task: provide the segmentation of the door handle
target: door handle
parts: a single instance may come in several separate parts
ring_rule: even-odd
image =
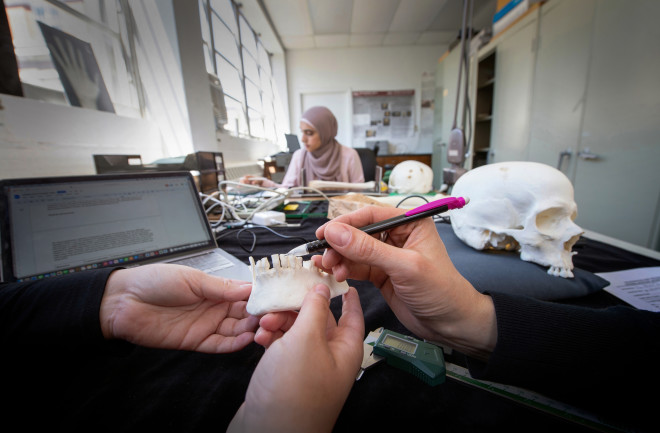
[[[598,155],[590,151],[588,147],[578,153],[578,157],[584,160],[598,160],[602,158]]]
[[[560,151],[559,158],[557,168],[558,170],[562,170],[561,169],[564,159],[570,159],[570,158],[572,154],[572,149],[568,148],[567,149],[561,152]]]

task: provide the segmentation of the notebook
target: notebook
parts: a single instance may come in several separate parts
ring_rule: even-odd
[[[18,281],[35,280],[92,269],[115,266],[131,267],[152,263],[177,263],[194,267],[214,275],[251,282],[249,267],[232,255],[218,247],[206,216],[191,174],[187,172],[154,172],[113,174],[89,176],[12,179],[0,181],[0,227],[2,262],[1,281]]]

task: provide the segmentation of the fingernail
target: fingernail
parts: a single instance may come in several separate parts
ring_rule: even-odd
[[[350,241],[351,237],[351,233],[348,228],[341,224],[329,224],[325,231],[325,238],[329,241],[341,247],[348,245]]]

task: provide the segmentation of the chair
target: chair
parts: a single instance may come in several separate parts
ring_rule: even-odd
[[[377,165],[376,154],[373,149],[365,148],[355,148],[360,158],[362,164],[365,182],[374,181],[376,177],[376,169]]]

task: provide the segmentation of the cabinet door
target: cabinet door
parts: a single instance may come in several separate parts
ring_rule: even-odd
[[[580,133],[584,111],[593,18],[596,0],[582,0],[578,2],[570,0],[548,2],[541,10],[536,66],[533,89],[528,160],[540,162],[559,168],[573,181],[576,164],[576,155],[580,139]],[[559,163],[562,152],[566,152],[561,165]]]
[[[491,140],[491,156],[488,163],[526,159],[529,128],[529,118],[535,54],[534,45],[537,32],[537,10],[533,12],[513,28],[506,31],[497,42],[496,55],[496,63]]]
[[[590,67],[580,152],[591,151],[598,159],[578,159],[575,180],[575,191],[579,214],[577,223],[588,229],[636,244],[655,249],[659,249],[657,228],[660,211],[658,207],[660,195],[660,74],[660,26],[656,23],[660,13],[660,1],[599,0],[596,4]]]
[[[434,187],[439,189],[442,184],[443,169],[450,166],[447,160],[447,147],[449,134],[452,128],[456,103],[456,88],[458,77],[460,55],[460,45],[450,52],[438,63],[436,73],[436,92],[434,112],[434,117],[433,158],[432,158],[434,177]]]

